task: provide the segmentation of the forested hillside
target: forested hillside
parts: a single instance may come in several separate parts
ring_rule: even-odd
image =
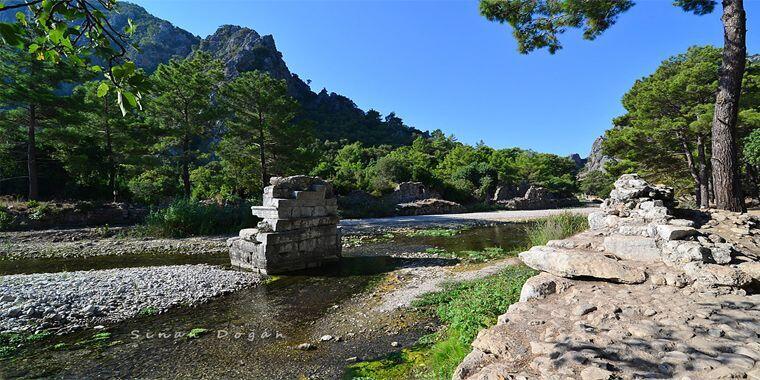
[[[132,109],[120,110],[115,99],[119,96],[99,74],[65,62],[55,63],[29,52],[7,47],[2,50],[0,74],[10,85],[0,90],[0,130],[5,137],[0,145],[0,193],[37,199],[91,199],[129,201],[152,205],[164,204],[177,197],[225,200],[258,198],[270,175],[314,174],[333,181],[341,193],[362,190],[378,195],[392,190],[401,181],[419,181],[449,199],[464,202],[481,202],[492,196],[497,186],[524,183],[540,184],[559,194],[569,194],[577,190],[575,162],[567,158],[517,149],[493,149],[484,145],[468,146],[438,130],[430,134],[408,126],[394,113],[383,115],[374,110],[362,111],[349,98],[323,89],[318,93],[288,68],[271,35],[261,35],[249,28],[225,25],[206,38],[200,38],[151,15],[139,6],[118,2],[117,12],[107,12],[108,21],[118,30],[134,25],[127,54],[136,66],[119,69],[145,76],[145,92],[125,95]],[[11,12],[2,12],[0,17],[13,22]]]

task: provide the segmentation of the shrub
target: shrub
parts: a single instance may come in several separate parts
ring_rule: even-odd
[[[588,229],[587,217],[582,215],[565,212],[560,214],[542,219],[536,222],[527,229],[527,235],[531,246],[545,245],[550,240],[563,239]]]
[[[234,205],[227,205],[205,204],[197,201],[185,199],[177,199],[165,208],[156,210],[150,213],[146,219],[144,233],[152,236],[175,237],[185,237],[234,233],[243,228],[255,225],[255,220],[250,211],[250,205],[244,202]]]
[[[1,208],[0,209],[0,230],[2,230],[9,229],[12,224],[14,219],[13,215],[9,212]]]
[[[597,196],[601,198],[607,198],[614,186],[615,178],[608,174],[600,170],[595,170],[585,174],[580,183],[580,187],[584,194]]]
[[[167,173],[163,173],[157,170],[149,170],[131,179],[127,185],[135,201],[149,205],[155,205],[179,192],[179,185],[176,178]]]

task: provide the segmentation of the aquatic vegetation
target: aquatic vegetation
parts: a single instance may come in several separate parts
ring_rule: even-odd
[[[531,246],[545,245],[550,240],[563,239],[588,229],[587,216],[564,212],[563,213],[545,218],[535,222],[532,226],[528,227],[526,232]]]
[[[34,333],[35,334],[15,333],[0,333],[0,358],[5,358],[13,356],[15,353],[25,345],[31,343],[44,340],[52,336],[52,333],[45,331]]]
[[[140,310],[138,314],[140,316],[151,316],[156,315],[160,312],[159,311],[156,307],[150,306],[149,306]]]
[[[422,337],[415,345],[377,360],[358,363],[348,366],[347,378],[368,378],[377,379],[400,378],[450,378],[455,368],[470,351],[470,344],[480,330],[495,324],[499,315],[505,312],[511,304],[518,301],[521,288],[525,281],[537,272],[525,266],[515,266],[506,269],[498,274],[481,279],[446,285],[442,291],[425,295],[413,305],[434,315],[445,327],[436,333]]]
[[[191,339],[195,339],[200,337],[200,336],[205,334],[210,330],[203,328],[194,328],[187,334],[187,338]]]
[[[425,229],[410,231],[406,236],[413,237],[451,237],[456,235],[463,231],[462,229],[450,229],[435,228],[431,229]]]

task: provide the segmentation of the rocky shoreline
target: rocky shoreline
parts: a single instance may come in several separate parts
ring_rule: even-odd
[[[45,330],[60,333],[66,333],[82,328],[118,322],[140,315],[149,315],[161,313],[174,306],[192,306],[205,302],[214,297],[259,283],[262,277],[252,273],[228,270],[208,265],[181,265],[143,268],[131,268],[55,273],[47,273],[1,276],[0,284],[0,332],[22,332],[31,333]]]
[[[648,184],[634,175],[624,175],[615,184],[615,189],[599,211],[589,215],[591,230],[567,239],[532,248],[519,256],[525,264],[543,272],[527,281],[522,290],[520,300],[501,316],[496,326],[482,331],[472,345],[473,350],[456,369],[453,379],[480,379],[493,378],[516,379],[538,378],[549,379],[579,378],[585,380],[656,378],[698,378],[703,379],[760,378],[760,294],[756,294],[760,277],[758,221],[748,215],[723,212],[701,213],[702,218],[684,219],[675,216],[672,189]]]

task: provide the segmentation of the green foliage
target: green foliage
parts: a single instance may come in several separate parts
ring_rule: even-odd
[[[691,193],[700,182],[706,183],[707,178],[702,178],[699,168],[702,164],[709,170],[711,126],[722,50],[711,46],[689,48],[686,53],[677,55],[665,60],[653,74],[637,81],[623,97],[623,103],[627,113],[615,120],[616,127],[607,131],[603,147],[604,152],[622,161],[617,166],[627,166],[624,171],[635,170],[651,181],[680,185],[676,190],[680,193]],[[746,96],[741,103],[740,134],[760,125],[760,120],[752,118],[753,112],[748,112],[758,107],[760,100],[753,96]],[[744,80],[744,93],[756,93],[759,80],[756,64],[750,63]]]
[[[158,314],[159,310],[151,305],[140,310],[138,313],[139,316],[153,316]]]
[[[744,146],[743,150],[744,156],[746,161],[756,166],[760,166],[760,129],[754,129],[744,141]]]
[[[113,10],[118,0],[99,0],[96,6],[88,2],[50,1],[30,1],[4,5],[0,2],[0,16],[7,18],[8,13],[15,12],[15,22],[0,22],[0,45],[12,47],[33,56],[36,61],[75,66],[96,73],[102,74],[108,81],[102,83],[98,93],[104,96],[110,88],[114,88],[118,107],[125,113],[127,108],[140,108],[140,90],[144,88],[144,77],[136,68],[134,62],[123,58],[129,46],[126,39],[134,33],[136,27],[129,19],[124,30],[116,30],[108,20],[105,11]],[[107,70],[91,63],[93,56],[109,62]]]
[[[212,94],[216,92],[223,79],[221,62],[212,59],[208,53],[196,52],[191,58],[184,60],[173,59],[169,63],[160,65],[150,79],[154,89],[148,108],[149,120],[154,122],[158,127],[158,140],[152,149],[164,159],[165,165],[178,168],[185,196],[190,197],[192,185],[190,178],[190,171],[199,166],[206,158],[204,154],[205,146],[212,133],[212,129],[220,117],[221,109],[212,102]]]
[[[615,177],[601,170],[587,172],[580,181],[580,189],[584,194],[596,196],[600,198],[607,198],[614,187]]]
[[[294,123],[298,105],[294,99],[288,95],[287,83],[283,80],[278,80],[263,72],[254,71],[243,73],[232,81],[222,86],[220,99],[230,114],[226,124],[227,130],[217,148],[225,181],[233,193],[245,198],[260,194],[264,186],[268,185],[269,174],[275,173],[282,175],[298,174],[306,171],[313,166],[308,164],[312,159],[308,148],[313,139],[307,127]]]
[[[159,168],[155,170],[148,170],[129,180],[128,187],[132,194],[135,200],[144,204],[155,205],[160,203],[176,194],[179,190],[179,186],[178,182],[173,174],[164,172],[166,168]]]
[[[8,211],[2,208],[0,208],[0,230],[2,230],[9,229],[13,222],[14,218],[12,214]]]
[[[436,333],[422,337],[414,346],[380,359],[354,364],[348,367],[347,378],[395,379],[400,378],[421,378],[448,379],[461,361],[471,350],[470,344],[481,329],[494,325],[499,315],[503,314],[511,304],[518,301],[521,288],[525,281],[538,272],[524,266],[514,266],[506,269],[498,274],[478,280],[447,284],[442,291],[425,295],[413,305],[435,314],[446,327]]]
[[[399,183],[406,181],[417,181],[438,192],[446,199],[467,203],[486,200],[492,195],[498,185],[517,185],[523,182],[540,185],[561,196],[567,196],[577,191],[578,186],[575,178],[576,170],[575,163],[569,158],[523,150],[516,148],[495,150],[482,144],[471,146],[460,143],[436,130],[429,138],[419,137],[411,145],[394,149],[385,146],[367,147],[358,142],[346,145],[325,154],[325,158],[311,173],[330,180],[339,192],[344,194],[356,188],[377,195],[389,192]]]
[[[462,231],[458,229],[451,229],[433,228],[431,229],[427,229],[415,230],[408,233],[407,236],[414,237],[451,237],[458,234]]]
[[[563,47],[558,38],[570,28],[581,29],[584,40],[593,40],[615,24],[619,15],[630,9],[635,3],[631,0],[480,0],[480,13],[490,21],[509,24],[513,29],[513,34],[518,44],[519,52],[525,54],[537,49],[547,48],[551,55]],[[716,0],[675,0],[673,5],[696,15],[705,15],[714,11]]]
[[[25,345],[36,342],[42,341],[52,336],[52,333],[45,331],[34,333],[35,334],[10,332],[0,333],[0,359],[11,357],[17,353],[19,349],[23,348]]]
[[[563,0],[559,1],[539,0],[480,0],[480,13],[490,21],[496,21],[500,23],[509,23],[513,29],[513,34],[518,43],[518,50],[522,53],[527,53],[536,49],[547,48],[551,54],[562,48],[558,37],[569,28],[577,28],[582,29],[584,38],[590,40],[596,38],[616,22],[618,16],[632,7],[635,3],[630,0]]]
[[[499,259],[506,257],[509,252],[499,247],[488,247],[480,251],[461,251],[456,253],[455,255],[462,260],[467,263],[481,263]]]
[[[189,339],[196,339],[205,334],[210,330],[203,328],[193,328],[192,330],[188,332],[187,337]]]
[[[214,204],[205,204],[197,201],[186,199],[177,199],[165,208],[151,212],[146,219],[143,233],[151,236],[182,237],[205,235],[214,235],[232,233],[255,224],[254,219],[250,212],[250,205],[243,203],[236,205],[222,206]]]
[[[531,246],[545,245],[548,241],[562,239],[571,236],[588,229],[588,222],[586,216],[565,212],[557,215],[548,217],[538,221],[528,228],[527,233]]]

